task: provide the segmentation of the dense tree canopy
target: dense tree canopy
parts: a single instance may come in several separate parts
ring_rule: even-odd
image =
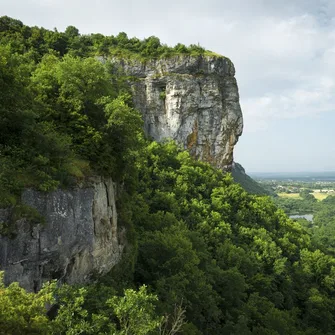
[[[179,43],[174,49],[164,45],[155,37],[139,40],[121,33],[115,37],[98,34],[81,35],[76,27],[70,26],[62,33],[24,25],[18,20],[1,17],[0,25],[0,205],[13,209],[14,219],[23,216],[33,221],[38,214],[20,204],[20,193],[24,187],[34,187],[45,192],[61,187],[70,187],[94,174],[110,176],[121,185],[118,203],[119,222],[127,228],[128,246],[121,262],[108,275],[85,287],[58,286],[49,282],[39,293],[28,293],[15,283],[7,287],[0,283],[0,333],[7,334],[200,334],[256,334],[329,335],[335,333],[335,316],[334,199],[326,200],[315,216],[315,226],[309,229],[292,220],[268,197],[249,194],[233,181],[231,176],[193,158],[173,142],[157,143],[144,138],[141,117],[133,107],[130,92],[125,79],[112,73],[106,64],[99,62],[95,55],[149,58],[183,54],[204,54],[204,50],[197,46],[186,47]],[[10,237],[11,226],[0,222],[0,233]],[[305,201],[320,206],[305,193]],[[53,306],[46,314],[46,306]]]
[[[52,31],[37,27],[28,27],[18,20],[4,16],[0,18],[0,36],[1,44],[9,44],[12,51],[20,53],[31,51],[34,58],[38,60],[45,54],[53,51],[62,56],[68,53],[74,56],[85,57],[97,55],[101,55],[105,56],[116,55],[129,58],[136,58],[144,60],[149,58],[166,57],[183,54],[188,55],[214,54],[197,45],[191,45],[188,47],[179,43],[174,48],[161,43],[158,37],[153,36],[140,40],[137,37],[129,38],[125,32],[121,32],[116,36],[106,36],[99,34],[81,35],[76,27],[72,26],[68,26],[64,32]]]

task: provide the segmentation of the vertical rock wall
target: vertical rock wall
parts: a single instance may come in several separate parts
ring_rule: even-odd
[[[243,120],[239,100],[238,88],[236,83],[234,66],[230,60],[221,56],[178,56],[169,58],[142,62],[132,60],[128,61],[117,59],[112,60],[115,71],[132,77],[131,82],[135,106],[143,115],[145,130],[147,134],[157,141],[161,141],[165,139],[171,139],[175,140],[191,153],[196,158],[210,163],[219,168],[225,169],[231,167],[233,162],[233,149],[243,129]]]
[[[0,269],[5,271],[5,282],[18,281],[23,287],[36,292],[43,282],[52,279],[56,279],[70,283],[83,283],[89,281],[91,274],[104,274],[120,261],[124,245],[123,230],[118,228],[116,206],[115,202],[116,194],[115,184],[109,179],[96,179],[90,187],[78,188],[70,190],[59,190],[49,193],[42,193],[28,188],[22,195],[22,202],[36,209],[46,220],[45,224],[30,225],[25,219],[17,220],[16,225],[17,234],[14,240],[0,235]],[[10,210],[1,210],[0,215],[0,223],[10,219]]]

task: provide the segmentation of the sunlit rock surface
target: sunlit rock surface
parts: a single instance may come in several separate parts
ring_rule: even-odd
[[[231,167],[233,162],[233,149],[243,129],[243,121],[233,63],[227,58],[220,56],[178,56],[169,58],[142,62],[134,60],[122,60],[115,58],[111,60],[115,72],[123,73],[129,76],[133,94],[135,107],[142,113],[146,133],[154,139],[160,141],[167,139],[175,140],[191,153],[196,158],[210,163],[219,168],[225,169]]]

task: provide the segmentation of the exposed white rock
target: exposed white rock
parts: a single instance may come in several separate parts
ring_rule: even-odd
[[[205,56],[177,56],[165,59],[151,60],[144,62],[134,60],[128,61],[115,58],[112,62],[115,70],[133,77],[131,83],[135,106],[143,115],[145,131],[149,136],[158,141],[169,139],[174,139],[198,159],[209,162],[215,166],[223,169],[230,168],[233,162],[233,148],[242,132],[243,122],[239,99],[238,89],[235,77],[235,70],[231,61],[225,57]]]

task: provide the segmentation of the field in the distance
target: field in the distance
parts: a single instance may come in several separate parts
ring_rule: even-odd
[[[279,198],[280,197],[289,198],[298,199],[302,199],[299,194],[300,193],[278,193]],[[321,201],[327,198],[328,194],[324,193],[313,192],[312,195],[319,201]]]
[[[314,193],[316,192],[312,193],[315,198],[320,201],[321,201],[328,197],[329,195],[326,193]]]

